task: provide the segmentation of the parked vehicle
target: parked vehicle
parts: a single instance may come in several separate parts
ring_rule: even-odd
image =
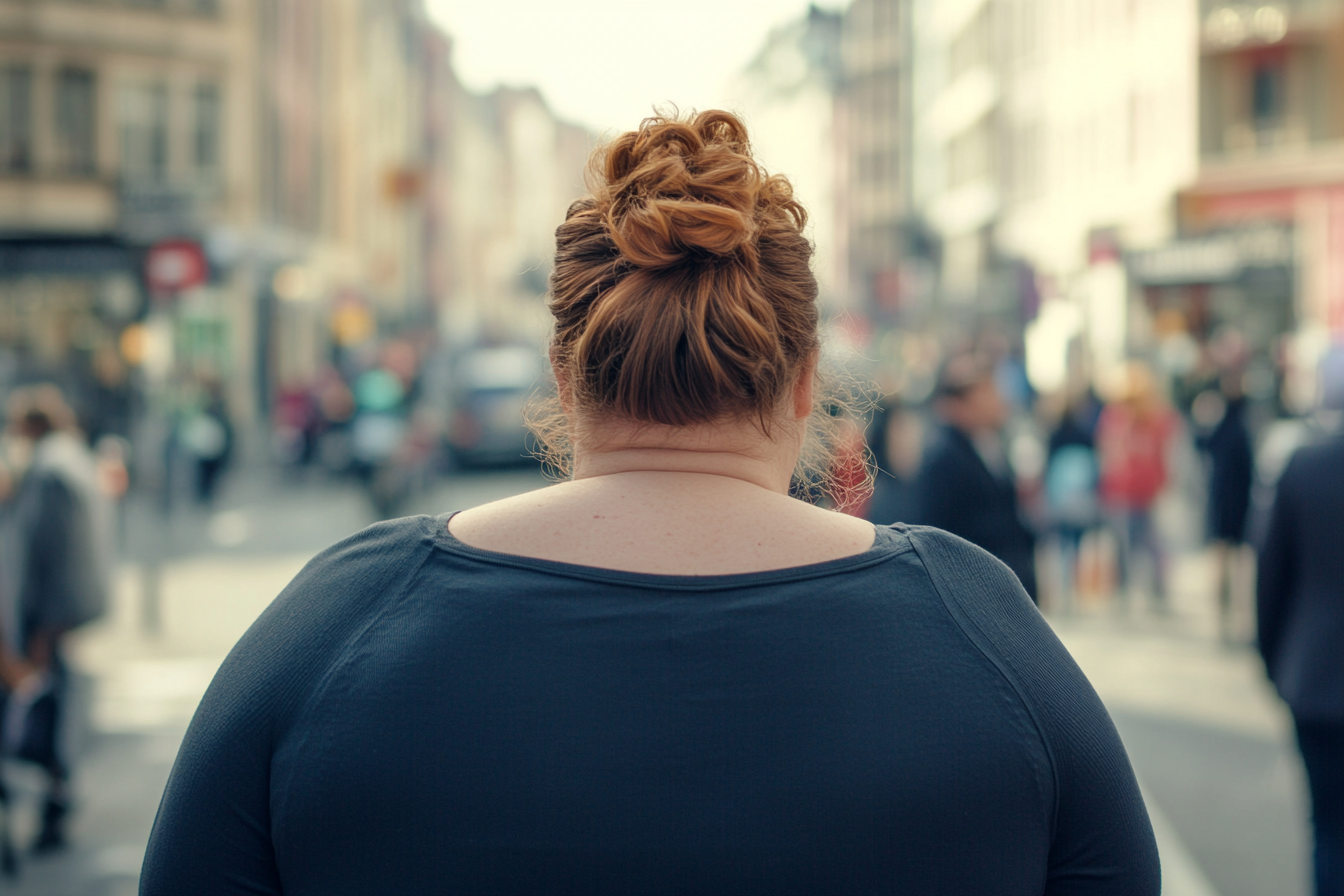
[[[536,348],[518,345],[473,348],[457,356],[453,365],[452,410],[448,423],[447,440],[453,459],[462,466],[497,466],[525,463],[532,457],[524,414],[526,403],[543,386],[544,358]]]

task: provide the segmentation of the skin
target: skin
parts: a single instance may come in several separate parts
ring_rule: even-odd
[[[502,553],[629,572],[686,575],[736,574],[804,566],[863,553],[873,545],[876,530],[865,521],[809,505],[788,496],[789,481],[802,447],[806,419],[812,411],[815,357],[800,372],[785,407],[776,414],[767,438],[751,420],[688,427],[640,426],[628,421],[577,420],[576,434],[573,480],[464,511],[451,518],[450,532],[465,544]],[[567,377],[557,369],[557,382],[566,412],[575,419]]]

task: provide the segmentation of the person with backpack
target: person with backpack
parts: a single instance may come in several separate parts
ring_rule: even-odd
[[[1099,475],[1093,432],[1095,418],[1085,401],[1078,400],[1068,405],[1049,438],[1044,484],[1044,492],[1048,523],[1059,554],[1059,576],[1057,584],[1061,608],[1067,611],[1074,608],[1077,586],[1079,557],[1084,535],[1098,524],[1099,506],[1097,490]]]

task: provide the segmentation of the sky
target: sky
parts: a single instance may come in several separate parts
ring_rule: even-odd
[[[454,39],[453,59],[458,76],[471,89],[484,92],[498,85],[538,87],[558,116],[600,133],[629,130],[650,113],[654,103],[674,103],[683,110],[732,105],[727,88],[731,78],[755,56],[771,29],[803,15],[810,0],[426,0],[429,13]],[[819,0],[818,5],[832,9],[845,5],[837,0]]]

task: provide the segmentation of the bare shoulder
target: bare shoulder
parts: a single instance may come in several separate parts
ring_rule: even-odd
[[[557,483],[549,486],[480,505],[455,513],[451,519],[450,530],[459,539],[472,544],[472,537],[492,537],[526,523],[535,523],[541,515],[553,514],[561,510],[565,502],[565,487],[569,483]]]
[[[862,544],[865,550],[872,545],[875,538],[875,530],[873,524],[865,520],[847,514],[825,509],[791,498],[780,496],[782,500],[788,502],[788,512],[797,514],[798,518],[810,530],[827,533],[835,537],[851,543]],[[784,512],[784,506],[780,506],[781,512]]]
[[[872,525],[862,520],[811,506],[783,495],[758,489],[724,490],[719,493],[645,492],[637,488],[613,488],[608,484],[575,482],[560,484],[464,511],[453,517],[449,529],[456,539],[472,546],[503,553],[635,572],[702,575],[743,573],[808,565],[863,553],[872,547],[876,535]]]

